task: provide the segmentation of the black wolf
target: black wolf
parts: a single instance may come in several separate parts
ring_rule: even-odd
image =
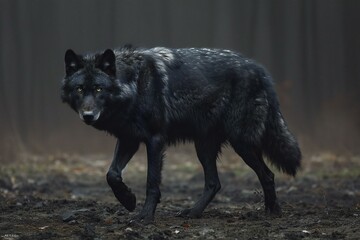
[[[69,49],[65,55],[66,74],[62,86],[62,100],[70,105],[79,115],[84,122],[100,130],[104,130],[118,138],[113,160],[107,175],[107,181],[117,199],[130,211],[134,211],[136,204],[135,196],[122,180],[122,171],[137,150],[141,142],[146,143],[148,160],[146,200],[142,210],[136,219],[147,222],[153,220],[155,210],[161,195],[159,188],[164,149],[167,145],[189,140],[194,142],[197,155],[203,167],[205,178],[205,187],[202,195],[192,208],[181,211],[178,215],[186,217],[199,217],[221,187],[218,176],[216,161],[222,145],[229,144],[256,173],[263,188],[265,200],[265,211],[274,214],[280,214],[281,210],[277,200],[274,184],[274,175],[265,164],[263,158],[263,154],[278,168],[288,174],[295,175],[300,164],[301,154],[296,140],[289,130],[280,111],[278,101],[272,85],[272,80],[268,73],[259,64],[233,51],[216,49],[196,48],[174,49],[160,47],[145,49],[127,46],[114,50],[109,49],[101,53],[78,55]]]

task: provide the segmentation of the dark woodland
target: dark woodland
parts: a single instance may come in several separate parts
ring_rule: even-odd
[[[198,239],[265,239],[356,239],[360,232],[360,49],[360,1],[322,0],[225,0],[173,1],[165,0],[143,1],[112,0],[106,1],[85,0],[73,1],[37,0],[32,1],[12,0],[0,0],[0,239],[84,239]],[[61,82],[64,77],[64,54],[67,49],[74,49],[79,53],[100,51],[129,44],[147,48],[155,47],[184,48],[191,47],[228,49],[239,52],[263,65],[273,77],[282,113],[289,127],[298,140],[303,156],[302,167],[296,178],[283,175],[274,167],[276,190],[283,207],[282,218],[274,218],[264,213],[262,189],[256,176],[232,150],[226,148],[217,163],[222,189],[199,219],[187,219],[176,217],[176,212],[187,206],[192,206],[203,188],[203,175],[192,143],[170,148],[165,158],[161,188],[163,195],[157,210],[156,221],[148,226],[131,225],[128,220],[141,209],[145,198],[146,172],[146,148],[142,145],[123,175],[138,199],[134,213],[129,213],[114,197],[106,182],[105,176],[110,164],[116,142],[114,137],[86,126],[73,111],[60,101]]]

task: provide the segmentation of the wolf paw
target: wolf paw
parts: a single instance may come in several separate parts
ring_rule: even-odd
[[[135,194],[132,193],[130,188],[128,188],[124,183],[120,183],[115,190],[113,189],[114,194],[115,196],[122,205],[130,212],[134,210],[136,206],[136,198]]]
[[[150,214],[142,213],[140,213],[134,217],[130,220],[130,224],[137,225],[146,225],[150,224],[154,222],[154,215]]]
[[[113,192],[115,196],[118,200],[128,211],[132,211],[135,209],[136,205],[136,196],[132,193],[130,188],[129,188],[122,182],[122,178],[115,173],[110,171],[107,175],[107,181]]]
[[[270,215],[276,217],[280,217],[282,214],[281,208],[279,204],[276,201],[274,205],[273,203],[273,206],[269,207],[270,206],[265,206],[265,212]]]

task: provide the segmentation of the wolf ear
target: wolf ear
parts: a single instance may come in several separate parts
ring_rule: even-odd
[[[114,51],[110,49],[107,49],[104,53],[98,56],[96,63],[96,67],[110,76],[115,76],[116,72],[116,59]]]
[[[73,50],[69,49],[68,49],[65,54],[65,61],[66,75],[69,76],[70,76],[80,69],[82,67],[81,65],[81,61],[79,57]]]

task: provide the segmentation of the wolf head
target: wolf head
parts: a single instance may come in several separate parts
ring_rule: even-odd
[[[78,55],[73,50],[69,49],[65,55],[65,69],[66,73],[62,85],[62,92],[61,96],[63,101],[69,104],[79,115],[82,120],[88,124],[93,124],[111,112],[111,105],[120,101],[125,102],[136,95],[136,86],[134,82],[117,72],[116,63],[116,57],[114,51],[109,49],[99,54]]]
[[[115,55],[112,50],[106,50],[103,54],[83,56],[75,54],[74,50],[66,50],[65,59],[65,66],[66,74],[63,83],[62,99],[69,104],[78,113],[80,117],[85,123],[90,124],[94,123],[100,118],[105,106],[105,100],[112,91],[113,87],[113,83],[116,77]]]

